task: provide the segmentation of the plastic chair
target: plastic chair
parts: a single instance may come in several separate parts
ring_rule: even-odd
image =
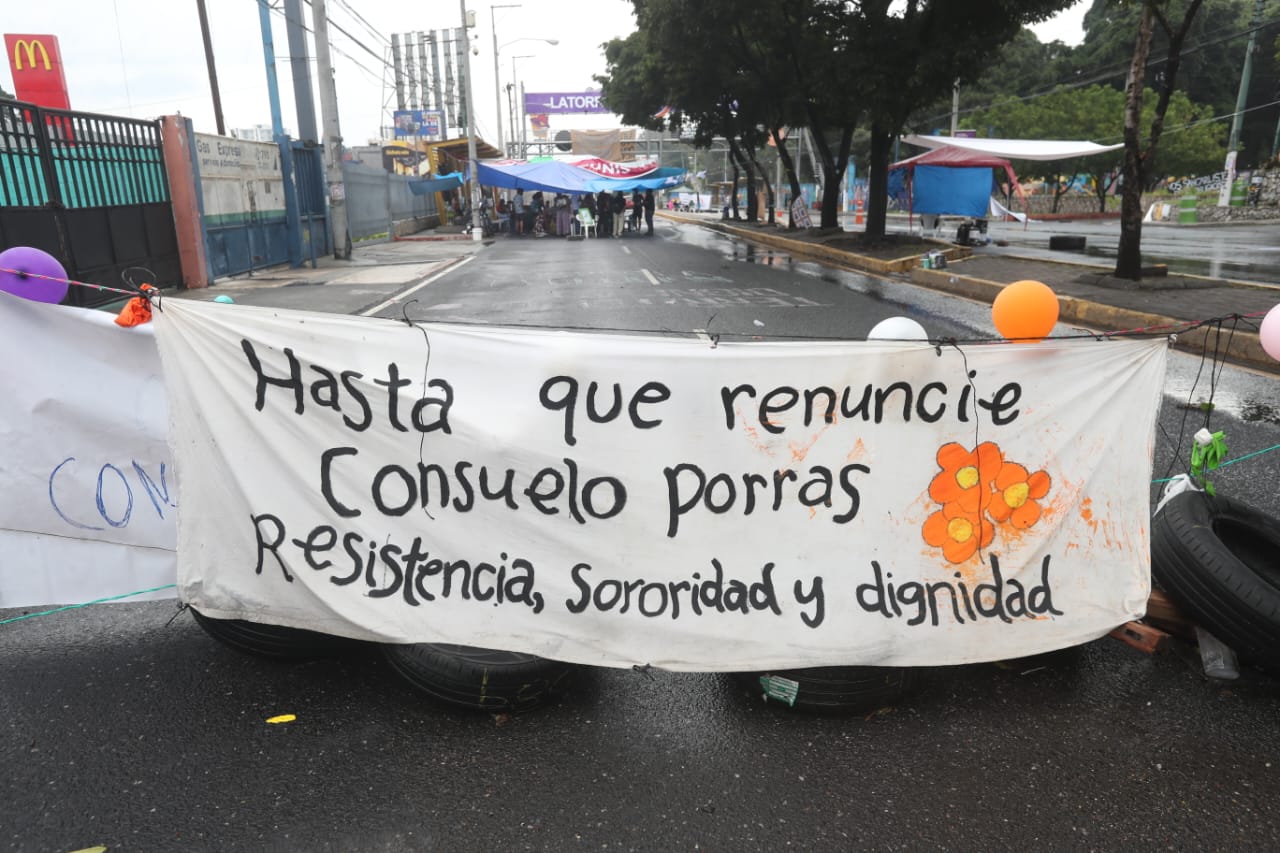
[[[577,219],[585,235],[589,237],[593,235],[598,237],[597,222],[588,208],[580,208],[577,215]]]

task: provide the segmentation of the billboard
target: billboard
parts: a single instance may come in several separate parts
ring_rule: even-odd
[[[441,135],[442,115],[441,111],[425,110],[396,110],[393,115],[394,134],[397,138],[404,137],[417,137],[421,136],[436,137]]]
[[[12,74],[16,99],[40,106],[59,109],[70,109],[70,105],[57,37],[50,34],[4,34],[5,46]]]
[[[601,93],[597,91],[587,91],[574,93],[557,92],[549,93],[536,93],[528,92],[524,94],[524,113],[529,114],[568,114],[591,113],[608,113],[612,111],[601,103]]]

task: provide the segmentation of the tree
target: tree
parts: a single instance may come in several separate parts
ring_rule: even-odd
[[[755,182],[757,174],[764,180],[772,201],[774,190],[756,156],[770,129],[793,123],[800,115],[790,109],[797,101],[789,70],[769,44],[778,40],[758,39],[756,33],[776,33],[779,17],[771,5],[716,2],[690,4],[677,0],[636,0],[637,30],[624,40],[615,40],[606,45],[606,74],[595,78],[602,84],[602,99],[627,122],[651,127],[663,125],[652,117],[664,106],[672,106],[671,125],[691,127],[696,145],[706,147],[719,135],[726,139],[733,161],[736,182],[739,169],[747,174],[748,221],[757,220]]]
[[[1167,112],[1174,91],[1184,40],[1204,0],[1190,0],[1182,4],[1174,0],[1136,0],[1142,4],[1137,36],[1125,93],[1126,103],[1124,117],[1124,152],[1120,237],[1115,270],[1116,277],[1137,280],[1141,278],[1141,228],[1143,215],[1141,196],[1148,173],[1153,167]],[[1140,135],[1143,122],[1143,82],[1154,30],[1157,23],[1168,40],[1168,54],[1155,106],[1150,115],[1149,130],[1145,139]],[[1170,23],[1171,6],[1181,11],[1181,18],[1173,17],[1176,25]]]
[[[1003,45],[1014,39],[1025,24],[1039,22],[1072,5],[1075,0],[976,0],[960,3],[943,0],[907,0],[906,4],[887,0],[864,0],[846,11],[858,61],[860,99],[871,121],[869,191],[866,233],[872,239],[884,237],[887,208],[887,173],[894,140],[913,112],[950,92],[956,78],[976,74],[991,64]]]

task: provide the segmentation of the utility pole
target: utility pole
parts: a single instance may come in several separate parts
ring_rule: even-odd
[[[334,246],[334,258],[350,259],[351,249],[345,206],[345,186],[342,173],[342,141],[337,110],[337,98],[329,42],[326,0],[311,0],[318,78],[324,134],[326,180],[329,187],[330,215]]]
[[[474,131],[475,119],[475,112],[472,94],[472,78],[469,61],[470,53],[470,41],[468,28],[474,25],[474,21],[470,20],[465,4],[467,0],[459,0],[463,27],[459,32],[462,38],[459,47],[463,61],[462,68],[463,83],[461,97],[465,99],[465,109],[468,157],[469,195],[471,200],[472,230],[473,241],[477,242],[482,241],[484,237],[480,214],[480,189],[478,179],[477,155]]]
[[[960,86],[960,78],[956,78],[953,85],[952,109],[951,116],[950,134],[953,139],[956,136],[958,128],[959,102]]]
[[[1236,166],[1241,128],[1251,79],[1253,58],[1256,48],[1257,33],[1261,23],[1265,0],[1256,0],[1250,25],[1251,29],[1246,51],[1232,124],[1228,141],[1225,168],[1227,178],[1220,192],[1218,206],[1225,207],[1229,205],[1236,175]]]
[[[1261,23],[1265,0],[1256,0],[1252,19],[1250,36],[1248,41],[1231,129],[1227,148],[1228,152],[1236,151],[1238,147],[1244,112],[1246,106],[1252,71],[1253,57],[1256,50],[1257,33]]]
[[[302,141],[314,144],[319,139],[315,117],[315,107],[312,92],[308,50],[303,22],[302,0],[285,0],[284,4],[294,95],[299,137]]]
[[[218,135],[226,136],[212,46],[204,0],[196,0],[204,48]]]

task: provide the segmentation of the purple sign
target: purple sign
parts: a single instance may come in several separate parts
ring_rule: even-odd
[[[601,103],[600,93],[588,91],[573,93],[524,93],[524,113],[529,114],[609,113],[611,111]]]

